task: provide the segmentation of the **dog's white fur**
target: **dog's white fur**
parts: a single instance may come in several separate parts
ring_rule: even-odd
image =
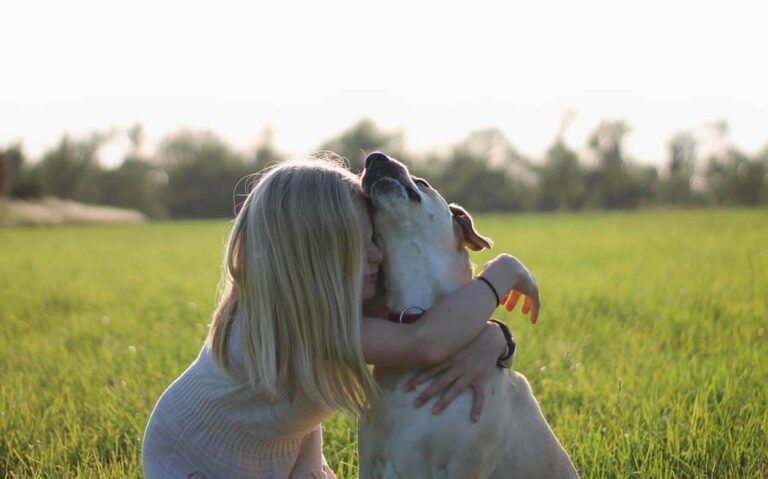
[[[416,371],[376,367],[375,376],[384,393],[381,406],[369,420],[360,422],[359,435],[360,478],[364,479],[395,478],[578,478],[574,465],[547,423],[525,377],[513,371],[499,369],[495,372],[478,423],[469,421],[473,392],[465,391],[439,415],[432,415],[431,407],[438,400],[437,396],[417,410],[412,401],[429,383],[421,385],[414,391],[404,392],[403,385]],[[377,240],[385,255],[383,268],[389,311],[398,312],[407,307],[416,306],[427,309],[441,297],[471,280],[472,271],[466,250],[458,244],[454,219],[447,203],[437,192],[420,181],[417,185],[405,174],[421,197],[421,202],[412,201],[400,181],[387,179],[369,189],[374,206],[374,228]]]

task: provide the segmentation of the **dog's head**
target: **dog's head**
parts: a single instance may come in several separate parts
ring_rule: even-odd
[[[492,240],[478,232],[469,213],[459,205],[447,203],[444,198],[423,179],[411,175],[405,165],[383,153],[375,152],[367,157],[362,177],[363,188],[372,203],[374,228],[377,241],[385,253],[386,274],[390,276],[394,272],[403,275],[409,275],[407,264],[415,262],[433,270],[434,275],[456,276],[460,268],[460,284],[470,280],[471,274],[466,248],[476,251],[492,247]]]
[[[424,236],[425,244],[431,243],[435,244],[448,243],[458,248],[466,247],[474,251],[492,247],[493,243],[491,239],[478,233],[474,226],[473,219],[465,209],[456,204],[448,204],[442,196],[424,179],[410,175],[406,166],[400,162],[380,152],[374,152],[367,157],[362,177],[363,187],[373,206],[374,219],[377,225],[388,231],[395,230],[406,232],[410,239]]]

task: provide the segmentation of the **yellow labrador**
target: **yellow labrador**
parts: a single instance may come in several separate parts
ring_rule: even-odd
[[[416,371],[392,368],[376,368],[375,376],[384,393],[381,408],[365,421],[360,421],[359,438],[360,477],[364,479],[395,478],[494,478],[579,478],[572,462],[547,423],[525,377],[513,371],[499,369],[494,373],[492,393],[486,396],[483,412],[477,422],[469,422],[472,392],[466,390],[439,415],[433,415],[430,410],[437,397],[420,409],[413,407],[413,400],[428,384],[422,385],[407,393],[402,386]],[[376,238],[386,257],[382,266],[387,309],[396,314],[413,307],[427,310],[438,299],[472,279],[472,269],[466,248],[477,250],[491,247],[491,241],[477,233],[468,214],[458,206],[450,205],[424,180],[410,176],[406,166],[379,152],[369,155],[363,175],[363,186],[373,205],[373,221]]]

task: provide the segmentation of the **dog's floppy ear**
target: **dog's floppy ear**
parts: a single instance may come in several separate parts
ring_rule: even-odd
[[[463,245],[473,251],[479,251],[485,248],[490,249],[493,245],[493,241],[489,238],[479,234],[474,227],[473,220],[469,213],[462,207],[457,204],[453,203],[448,206],[452,214],[454,225],[459,227],[463,237]]]

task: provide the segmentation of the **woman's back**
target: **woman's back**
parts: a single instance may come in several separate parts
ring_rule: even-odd
[[[241,348],[239,323],[235,322],[230,331],[229,352],[232,368],[231,376],[215,363],[207,342],[191,366],[167,388],[159,400],[153,412],[145,433],[143,451],[145,475],[148,479],[177,477],[186,478],[195,473],[207,479],[228,478],[334,477],[322,454],[322,436],[319,424],[333,412],[320,408],[307,398],[298,396],[292,403],[287,400],[269,401],[263,393],[252,388],[245,372]]]

